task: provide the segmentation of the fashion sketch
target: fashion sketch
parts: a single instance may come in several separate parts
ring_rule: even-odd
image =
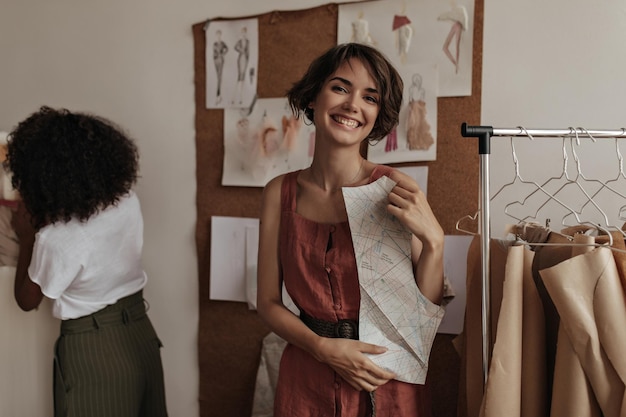
[[[229,108],[224,111],[224,162],[222,180],[223,186],[251,186],[262,187],[274,176],[295,169],[304,168],[311,162],[308,154],[310,134],[314,127],[304,124],[301,119],[294,117],[285,98],[269,98],[267,99],[256,99],[255,104],[247,110]]]
[[[412,77],[409,89],[409,99],[407,121],[406,130],[407,128],[407,145],[410,150],[428,150],[434,143],[434,139],[430,129],[430,125],[426,119],[426,112],[425,91],[422,85],[422,76],[416,72]]]
[[[205,45],[206,61],[205,69],[206,73],[206,109],[223,109],[227,108],[240,109],[248,109],[253,103],[257,94],[259,45],[258,30],[258,19],[229,20],[212,20],[207,22],[204,27],[206,41]]]
[[[456,1],[452,0],[450,9],[442,13],[438,16],[438,20],[443,21],[449,21],[451,24],[450,30],[444,42],[443,51],[446,56],[455,67],[455,73],[458,73],[459,67],[460,46],[462,33],[467,30],[468,24],[468,17],[467,10],[462,6],[456,4]],[[451,51],[451,45],[452,45],[454,52]]]
[[[225,60],[225,56],[228,52],[228,48],[226,44],[222,39],[222,31],[218,29],[215,33],[216,39],[213,45],[213,57],[217,78],[216,104],[220,103],[222,99],[221,92],[222,79]]]
[[[394,15],[392,29],[395,34],[395,41],[398,54],[402,63],[406,64],[413,33],[413,29],[411,25],[411,21],[405,13],[406,5],[403,0],[401,13]]]
[[[398,149],[398,141],[397,136],[398,138],[397,128],[393,128],[386,137],[385,140],[385,152],[390,152],[394,151]]]
[[[410,78],[416,65],[437,63],[436,79],[437,87],[433,92],[438,97],[470,96],[472,92],[473,54],[473,32],[472,27],[475,5],[475,0],[436,0],[422,1],[400,0],[386,0],[382,1],[344,2],[339,4],[337,23],[337,43],[357,42],[374,46],[386,55],[393,63],[397,69],[409,74],[405,81],[406,86],[410,85]],[[429,102],[431,77],[421,72],[427,92],[426,99],[432,117],[435,108]],[[403,148],[404,134],[404,126],[398,130],[398,152]],[[434,124],[435,117],[428,118]]]
[[[404,86],[403,91],[403,101],[400,110],[398,124],[381,142],[368,144],[367,156],[368,160],[383,164],[437,160],[437,96],[438,70],[439,66],[435,63],[427,64],[407,64],[398,66],[398,71],[402,78]]]
[[[363,18],[363,12],[361,11],[358,15],[357,19],[352,22],[352,33],[351,42],[354,42],[368,45],[375,46],[376,43],[373,39],[370,33],[369,26],[369,22]]]
[[[237,65],[238,72],[237,81],[237,98],[232,100],[238,104],[242,104],[243,96],[243,85],[245,80],[246,72],[248,66],[250,50],[249,52],[250,42],[247,36],[247,28],[245,25],[241,30],[241,36],[234,47],[235,51],[238,52]]]

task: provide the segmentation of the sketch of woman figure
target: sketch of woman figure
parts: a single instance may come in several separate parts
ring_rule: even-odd
[[[441,21],[446,20],[450,21],[452,25],[443,46],[443,50],[445,54],[455,67],[455,73],[458,73],[459,67],[460,45],[462,32],[468,28],[468,16],[465,7],[456,4],[456,0],[451,0],[451,9],[439,15],[437,19]],[[453,54],[450,50],[450,46],[454,39],[455,43],[455,53]]]
[[[216,104],[218,104],[222,101],[221,94],[221,89],[223,69],[225,60],[225,56],[228,51],[228,48],[225,42],[221,39],[222,34],[221,30],[217,30],[215,34],[217,38],[213,44],[213,58],[217,75],[217,83],[216,100]]]
[[[352,22],[352,33],[351,42],[354,42],[374,46],[375,42],[372,38],[369,31],[369,22],[363,18],[363,13],[361,10],[358,15],[357,19]]]
[[[396,44],[397,50],[403,64],[407,62],[406,61],[413,33],[413,29],[411,26],[411,21],[405,13],[406,6],[404,1],[402,4],[402,10],[400,14],[394,15],[392,30],[396,35]]]
[[[430,130],[430,125],[426,119],[426,114],[425,91],[422,85],[422,76],[417,73],[412,75],[412,83],[409,89],[409,104],[407,122],[407,145],[410,150],[428,150],[434,143],[434,139]]]
[[[249,59],[249,40],[247,37],[247,27],[243,26],[241,30],[241,34],[240,38],[235,45],[234,49],[238,52],[237,67],[238,69],[237,86],[238,103],[241,104],[243,100],[243,86],[244,82]],[[233,102],[234,105],[234,99]]]

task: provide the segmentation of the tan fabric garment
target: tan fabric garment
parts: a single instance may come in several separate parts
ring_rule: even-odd
[[[532,276],[532,262],[535,254],[525,246],[511,246],[508,251],[505,273],[502,303],[498,320],[497,334],[480,416],[489,417],[503,416],[538,417],[546,416],[547,409],[544,322],[543,307]]]
[[[524,250],[522,246],[513,246],[508,250],[503,287],[503,295],[497,328],[497,338],[494,345],[489,370],[488,377],[480,413],[480,417],[499,416],[519,417],[521,408],[522,333],[522,306],[524,259]]]
[[[616,265],[622,286],[626,294],[626,241],[624,235],[619,230],[611,232],[613,242],[612,247],[619,250],[612,252],[615,260]],[[596,238],[596,242],[601,243],[608,243],[608,236],[601,236]],[[626,223],[623,227],[623,230],[626,231]]]
[[[484,384],[482,353],[482,311],[481,307],[482,293],[482,280],[480,238],[477,234],[472,241],[468,250],[467,269],[466,307],[463,332],[455,339],[454,343],[461,357],[461,369],[459,381],[458,417],[475,417],[479,415],[483,394],[483,382]],[[490,243],[490,250],[491,260],[490,269],[491,273],[490,284],[491,317],[490,324],[492,331],[491,348],[495,339],[495,331],[499,313],[507,252],[507,247],[500,241],[492,239]]]
[[[482,276],[480,246],[480,237],[476,236],[469,246],[467,261],[467,275],[466,306],[463,332],[455,339],[454,343],[461,357],[461,369],[459,385],[458,417],[476,417],[480,414],[484,385],[482,354]],[[491,330],[491,349],[496,338],[496,333],[503,295],[507,257],[510,242],[494,239],[490,240],[490,300],[491,318],[490,322]]]
[[[552,399],[551,408],[549,412],[551,417],[570,417],[574,416],[597,417],[602,417],[600,408],[593,394],[593,391],[584,373],[584,371],[568,338],[562,326],[558,333],[558,342],[556,351],[556,355],[554,380],[555,388],[552,394]]]
[[[626,402],[624,398],[624,379],[621,372],[626,355],[619,353],[626,344],[620,334],[626,331],[626,313],[619,313],[624,306],[626,254],[610,250],[606,261],[613,264],[612,271],[597,270],[598,276],[589,273],[588,265],[578,255],[597,252],[594,246],[573,246],[571,243],[593,243],[593,237],[578,234],[575,242],[567,235],[551,232],[539,225],[524,226],[511,231],[530,243],[534,251],[520,256],[519,246],[507,250],[502,241],[492,240],[490,244],[491,258],[492,356],[487,386],[482,385],[481,272],[480,239],[476,237],[470,246],[468,257],[467,303],[464,332],[454,341],[463,358],[459,392],[459,417],[490,416],[556,417],[587,416],[594,417],[618,415],[626,417]],[[590,323],[603,329],[597,330],[603,356],[590,355],[586,365],[579,360],[580,343],[571,342],[566,327],[560,325],[559,313],[544,283],[544,270],[548,276],[561,275],[556,281],[570,297],[570,325],[586,322],[575,314],[593,318]],[[585,281],[591,291],[592,309],[578,307],[583,304],[576,294]],[[614,247],[624,249],[623,235],[617,231],[613,235]],[[613,391],[603,394],[596,401],[596,390],[613,386]],[[619,376],[603,384],[599,375]],[[584,335],[582,341],[593,347],[592,335]],[[523,269],[532,261],[532,267],[521,274],[521,290],[519,266]],[[612,302],[599,302],[609,295],[614,296]],[[593,380],[587,373],[594,368],[597,375]],[[565,274],[560,269],[570,264]],[[609,365],[597,365],[606,359]],[[598,255],[584,255],[593,260]],[[595,287],[586,281],[599,283]],[[536,243],[557,244],[543,246]],[[604,272],[613,278],[604,277]]]
[[[571,258],[555,266],[539,271],[544,283],[559,313],[564,332],[567,336],[593,391],[604,417],[623,416],[626,409],[624,398],[626,390],[626,356],[622,353],[626,342],[626,301],[612,252],[607,248],[597,248]],[[557,384],[556,377],[560,371],[555,369],[554,400],[566,396],[571,400],[578,400],[571,391],[566,395],[557,392],[562,389],[568,390],[573,381],[569,380]],[[593,237],[582,235],[576,235],[576,243],[593,243]]]

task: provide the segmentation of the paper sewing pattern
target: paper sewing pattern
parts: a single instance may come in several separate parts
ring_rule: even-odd
[[[444,309],[431,302],[422,295],[415,282],[411,258],[411,232],[386,210],[387,196],[396,183],[384,176],[371,184],[360,187],[347,187],[342,189],[352,236],[359,277],[361,300],[359,315],[359,337],[362,341],[387,347],[388,351],[383,354],[369,356],[377,365],[395,372],[399,381],[420,384],[425,382],[430,352],[438,327],[444,315]]]

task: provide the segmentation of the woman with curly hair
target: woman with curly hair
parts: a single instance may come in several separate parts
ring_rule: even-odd
[[[138,153],[136,145],[112,122],[93,115],[43,107],[20,123],[9,135],[6,166],[12,173],[12,183],[22,200],[13,215],[12,224],[19,239],[20,249],[15,278],[14,295],[19,306],[26,312],[38,307],[44,296],[53,300],[53,315],[62,320],[60,334],[55,347],[54,386],[55,416],[97,416],[108,417],[167,416],[159,339],[147,315],[142,293],[148,277],[142,268],[143,223],[139,201],[132,188],[137,179]]]

